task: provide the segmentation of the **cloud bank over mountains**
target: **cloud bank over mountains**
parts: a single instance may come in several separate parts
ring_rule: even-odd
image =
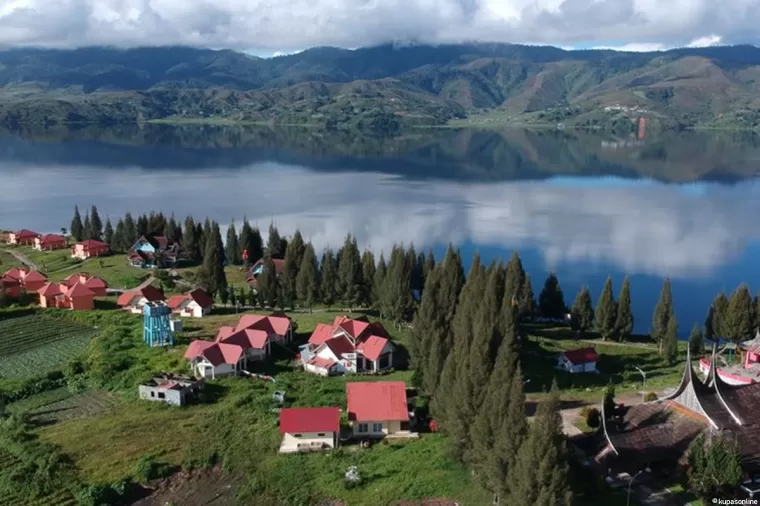
[[[287,52],[314,46],[331,45],[350,48],[392,42],[449,43],[476,41],[548,44],[566,47],[612,47],[632,50],[661,49],[678,46],[744,43],[754,43],[758,38],[756,27],[760,18],[760,0],[732,0],[728,3],[710,0],[303,0],[4,0],[0,5],[0,46],[28,45],[66,48],[93,45],[138,46],[175,44],[257,51],[264,53]]]
[[[7,197],[0,200],[0,228],[28,228],[51,233],[68,224],[75,203],[83,208],[95,203],[103,215],[120,216],[129,211],[136,213],[157,209],[180,216],[211,217],[223,223],[246,216],[265,230],[273,219],[283,233],[290,234],[296,227],[320,250],[326,246],[339,246],[349,231],[361,246],[388,253],[394,243],[414,244],[419,248],[471,243],[510,251],[532,249],[540,253],[547,270],[561,264],[606,264],[627,273],[690,278],[706,276],[746,254],[747,247],[760,241],[760,183],[746,182],[732,186],[711,185],[708,191],[690,191],[683,187],[655,183],[614,185],[559,181],[462,184],[442,181],[411,182],[398,177],[364,172],[346,173],[316,173],[300,167],[263,162],[241,170],[217,169],[211,174],[195,171],[144,171],[138,168],[113,171],[101,168],[25,167],[26,171],[6,170],[2,175]]]

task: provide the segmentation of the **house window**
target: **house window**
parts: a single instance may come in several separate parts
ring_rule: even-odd
[[[369,432],[368,431],[368,424],[364,423],[360,423],[358,426],[358,432],[363,433]]]
[[[150,392],[150,397],[155,397],[155,392],[153,391]]]
[[[293,437],[297,438],[301,438],[302,436],[302,434],[293,434]]]
[[[382,432],[383,426],[383,424],[381,423],[374,423],[373,426],[373,432]]]
[[[158,394],[158,398],[161,399],[165,399],[165,393],[163,392],[159,392]]]
[[[323,433],[318,433],[317,436],[319,437],[323,437],[327,434]]]

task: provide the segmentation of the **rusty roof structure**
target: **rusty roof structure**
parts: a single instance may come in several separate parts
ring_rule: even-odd
[[[674,393],[663,399],[624,408],[611,417],[605,416],[603,402],[602,413],[602,425],[599,436],[603,439],[596,454],[596,460],[611,468],[641,469],[657,462],[674,464],[682,462],[691,442],[704,431],[719,432],[733,436],[737,441],[744,471],[752,475],[760,473],[760,390],[760,383],[737,386],[726,384],[716,372],[717,368],[717,344],[712,351],[710,372],[704,380],[700,379],[692,366],[691,355],[687,351],[687,359],[681,383]]]

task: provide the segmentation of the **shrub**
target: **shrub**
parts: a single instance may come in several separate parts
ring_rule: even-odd
[[[601,420],[601,412],[596,408],[592,408],[588,410],[584,419],[587,425],[592,428],[596,428],[600,426]]]
[[[145,483],[152,480],[162,478],[168,476],[171,472],[170,468],[165,464],[155,461],[152,457],[142,456],[135,464],[133,470],[133,474],[136,480],[141,483]]]
[[[645,394],[644,398],[644,402],[650,402],[658,400],[658,395],[654,392],[649,392]]]
[[[89,485],[82,489],[77,495],[78,503],[83,506],[98,506],[112,504],[116,504],[123,498],[125,491],[125,482],[116,482],[109,484],[101,484]]]

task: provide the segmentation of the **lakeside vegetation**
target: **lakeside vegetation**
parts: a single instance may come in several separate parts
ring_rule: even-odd
[[[652,338],[632,335],[631,288],[626,281],[616,298],[608,279],[594,308],[589,290],[583,288],[569,310],[571,329],[562,323],[568,308],[558,279],[550,274],[537,297],[516,253],[507,261],[484,266],[476,254],[466,276],[459,253],[450,247],[443,260],[397,245],[386,262],[360,250],[351,235],[334,254],[329,248],[320,258],[297,231],[287,239],[271,224],[266,242],[259,230],[244,221],[239,233],[232,224],[223,243],[219,226],[212,221],[179,220],[156,212],[102,223],[97,209],[91,207],[83,217],[77,208],[69,228],[75,237],[108,240],[116,252],[128,249],[136,236],[159,233],[183,244],[189,266],[178,269],[181,281],[205,287],[217,297],[220,315],[187,323],[173,348],[150,349],[142,344],[140,317],[116,311],[73,312],[16,308],[0,311],[0,325],[15,327],[25,318],[48,318],[51,333],[73,325],[98,331],[84,350],[58,361],[59,369],[23,378],[0,377],[0,391],[7,414],[2,422],[22,440],[0,441],[0,449],[13,458],[12,471],[0,472],[0,486],[49,500],[115,504],[140,494],[140,489],[176,472],[222,467],[227,484],[234,484],[235,501],[300,505],[330,497],[359,505],[438,496],[454,497],[466,504],[482,504],[495,494],[514,504],[534,503],[539,493],[552,497],[552,504],[615,504],[623,499],[595,482],[576,482],[577,471],[561,437],[560,398],[597,402],[609,384],[617,385],[617,393],[674,386],[680,374],[685,345],[679,347],[668,280],[653,316]],[[211,383],[201,404],[175,409],[137,401],[135,386],[159,371],[185,372],[187,365],[181,354],[191,338],[211,338],[218,327],[238,320],[232,309],[241,300],[251,306],[322,311],[290,313],[298,326],[297,344],[305,341],[317,323],[330,323],[338,312],[365,312],[382,321],[402,350],[408,351],[411,367],[380,376],[317,377],[303,373],[293,364],[293,351],[279,350],[274,360],[256,367],[276,377],[276,385],[245,378],[230,378]],[[334,453],[283,458],[275,454],[279,438],[271,393],[285,389],[290,406],[345,405],[345,381],[401,380],[420,389],[422,405],[442,433],[424,434],[419,440],[379,445],[367,451],[347,447]],[[590,341],[602,355],[599,375],[582,377],[554,370],[557,352],[586,345]],[[725,334],[745,315],[758,316],[744,302],[749,291],[741,287],[727,302],[733,311],[712,311],[712,331]],[[247,273],[245,268],[261,258],[265,264],[254,291],[240,285],[231,291],[227,272]],[[365,480],[359,488],[343,487],[341,475],[349,465],[358,465]],[[525,411],[526,399],[540,399],[536,422],[529,425]],[[41,480],[32,486],[23,482],[20,470],[33,467]],[[553,480],[538,482],[536,468],[556,468]],[[555,319],[557,323],[530,323],[532,315]],[[646,386],[638,380],[637,366],[648,373]],[[273,259],[284,261],[279,277]],[[412,297],[413,289],[422,292],[421,301]],[[157,273],[160,282],[178,283]]]

